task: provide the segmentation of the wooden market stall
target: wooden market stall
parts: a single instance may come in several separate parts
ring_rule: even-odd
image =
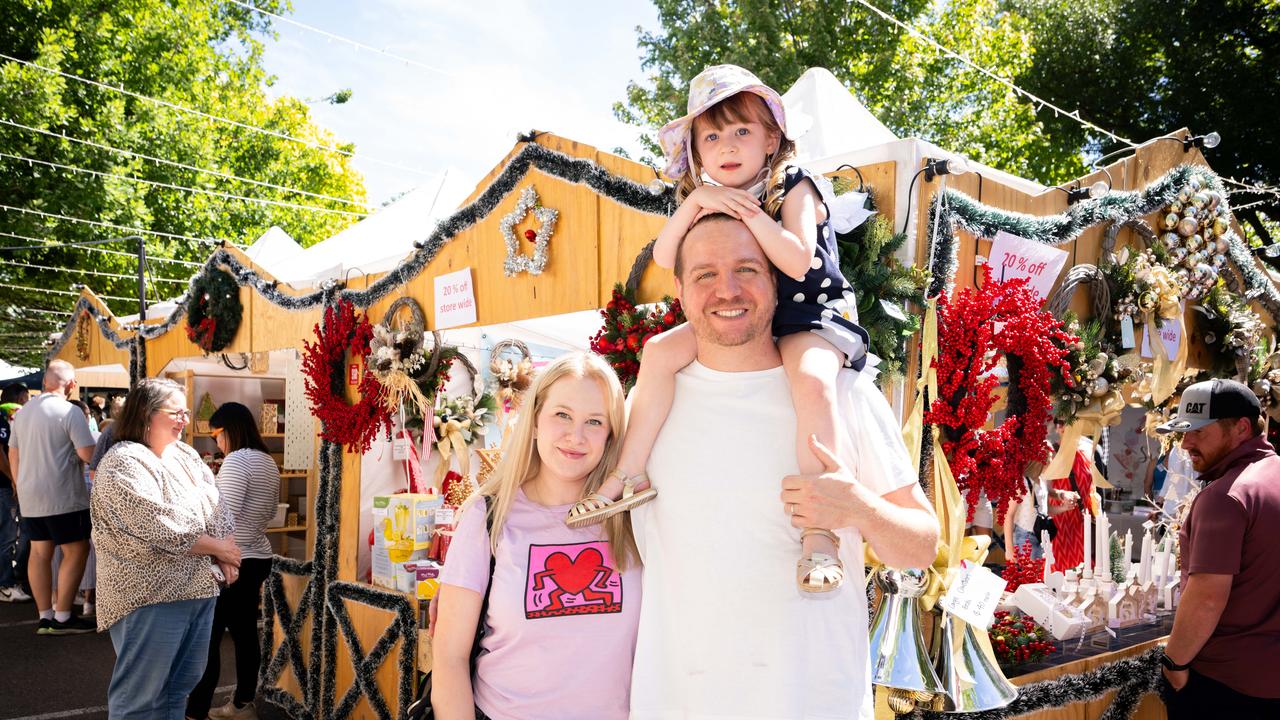
[[[307,291],[279,283],[234,247],[217,249],[205,267],[229,270],[239,284],[244,319],[232,342],[219,352],[248,354],[297,349],[311,339],[325,307],[347,298],[372,318],[381,318],[399,297],[414,298],[425,311],[427,329],[438,329],[435,280],[441,276],[468,269],[477,326],[600,308],[609,301],[614,285],[639,271],[638,298],[649,303],[675,290],[668,272],[635,266],[642,250],[657,234],[671,208],[670,187],[655,186],[652,168],[545,132],[519,141],[480,183],[455,214],[434,229],[422,227],[422,242],[400,265],[385,273],[358,276]],[[296,717],[401,717],[413,695],[418,659],[418,605],[415,597],[359,582],[358,574],[361,455],[326,441],[320,444],[308,478],[310,502],[306,562],[278,560],[263,601],[271,621],[263,631],[268,645],[260,678],[268,698]],[[187,336],[180,314],[144,322],[145,350],[138,352],[137,330],[126,328],[87,290],[53,354],[81,367],[115,363],[139,367],[138,377],[160,374],[175,360],[205,355]],[[917,218],[930,218],[932,200],[943,178],[921,179],[914,197],[895,197],[900,174],[922,170],[883,159],[828,173],[859,180],[872,190],[879,211],[891,218],[899,203],[912,203]],[[948,185],[984,205],[1041,217],[1065,212],[1067,195],[1055,187],[1033,196],[977,174],[945,177]],[[1108,166],[1114,190],[1139,190],[1180,164],[1206,162],[1196,149],[1184,153],[1181,141],[1154,140],[1136,149],[1134,156]],[[537,225],[516,207],[531,188],[538,206],[558,211],[540,272],[508,272],[511,255],[529,256],[532,247],[510,249],[503,233]],[[990,240],[959,231],[955,285],[964,287],[976,283],[975,256],[989,252]],[[1104,228],[1095,225],[1061,247],[1071,254],[1069,266],[1098,260]],[[911,254],[920,266],[928,263],[930,222],[918,222]],[[83,349],[68,340],[81,322],[96,328]],[[1081,292],[1071,303],[1083,316],[1089,314],[1089,297]],[[1084,186],[1104,176],[1101,171],[1079,180]],[[909,410],[913,395],[907,392],[902,410]],[[907,378],[916,376],[913,352]]]

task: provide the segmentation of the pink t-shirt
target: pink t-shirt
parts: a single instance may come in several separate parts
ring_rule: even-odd
[[[485,628],[473,684],[477,707],[494,720],[625,720],[629,713],[629,694],[641,595],[641,571],[635,559],[624,573],[617,573],[610,546],[599,526],[571,530],[563,523],[570,506],[547,507],[533,503],[519,490],[501,532]],[[461,516],[441,576],[442,583],[484,593],[491,553],[480,503],[475,505]]]

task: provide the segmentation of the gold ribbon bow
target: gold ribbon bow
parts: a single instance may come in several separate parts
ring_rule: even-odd
[[[457,455],[460,474],[464,477],[469,477],[469,454],[464,435],[464,428],[462,422],[455,420],[449,420],[442,424],[437,430],[438,439],[436,445],[440,455],[440,461],[437,467],[436,487],[440,486],[451,465],[451,455]]]
[[[1040,474],[1041,479],[1050,480],[1067,477],[1071,474],[1080,438],[1088,435],[1096,445],[1104,427],[1117,424],[1120,420],[1125,404],[1122,393],[1117,390],[1113,390],[1095,400],[1077,413],[1075,420],[1064,428],[1058,449],[1052,460]],[[1114,487],[1101,475],[1090,457],[1091,476],[1095,487],[1108,488]]]

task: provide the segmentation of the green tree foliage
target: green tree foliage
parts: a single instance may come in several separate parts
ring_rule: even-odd
[[[1185,126],[1198,133],[1220,132],[1223,145],[1208,153],[1216,171],[1247,182],[1280,186],[1280,142],[1273,131],[1280,104],[1280,0],[1233,0],[1173,3],[1156,0],[873,0],[874,5],[997,75],[1101,127],[1140,142]],[[1122,147],[1112,140],[1018,94],[884,20],[857,3],[838,0],[655,0],[661,30],[637,29],[645,79],[627,85],[626,100],[613,108],[619,120],[653,129],[684,113],[687,81],[709,64],[735,63],[755,71],[767,84],[784,91],[809,66],[823,66],[837,75],[879,119],[901,136],[919,136],[998,168],[1046,183],[1064,183],[1087,170],[1083,160]],[[1232,199],[1236,206],[1263,199],[1266,204],[1237,214],[1259,242],[1273,242],[1280,203],[1274,195],[1239,192]],[[660,153],[650,134],[644,143],[654,158]]]
[[[616,103],[614,113],[622,121],[654,129],[685,112],[687,81],[709,64],[734,63],[755,71],[768,85],[784,91],[810,66],[827,67],[883,122],[901,136],[922,137],[1001,169],[1046,181],[1058,181],[1077,176],[1084,170],[1079,143],[1062,143],[1050,135],[1032,107],[1008,87],[947,56],[933,46],[900,30],[858,4],[841,0],[740,0],[736,1],[656,0],[662,32],[637,30],[646,80],[628,84],[626,103]],[[944,4],[920,0],[876,0],[876,6],[916,27],[945,46],[966,53],[973,62],[1005,78],[1024,74],[1036,60],[1029,25],[1022,17],[1003,11],[998,0],[953,0]],[[641,139],[654,157],[660,153],[651,135]]]
[[[359,219],[357,215],[278,206],[165,187],[112,176],[128,176],[158,183],[348,212],[363,212],[364,183],[345,155],[201,117],[0,58],[0,119],[54,133],[47,135],[0,123],[0,152],[103,173],[95,176],[0,156],[0,192],[7,206],[176,235],[247,243],[276,224],[305,246],[314,243]],[[14,0],[0,5],[0,52],[31,63],[316,144],[353,149],[311,123],[307,104],[296,98],[269,99],[266,91],[272,80],[262,68],[262,35],[270,31],[266,17],[222,0]],[[137,280],[34,269],[23,265],[136,275],[135,259],[77,249],[1,252],[0,284],[65,290],[82,281],[101,294],[136,298]],[[16,308],[69,309],[75,297],[0,288],[0,357],[17,363],[39,364],[39,352],[17,349],[36,346],[56,316],[30,313]],[[0,209],[0,246],[33,245],[31,238],[52,242],[75,242],[120,237],[130,232]],[[147,236],[148,256],[203,262],[213,246],[188,240]],[[115,152],[72,140],[85,141],[244,178],[354,201],[359,206],[231,180]],[[154,277],[186,280],[194,268],[156,261],[149,266]],[[174,296],[184,290],[180,283],[157,283],[149,295]],[[134,301],[108,301],[117,315],[137,312]],[[256,5],[276,13],[288,11],[283,0],[259,0]],[[121,252],[134,249],[128,244],[103,246]]]
[[[1275,0],[1224,0],[1220,2],[1167,2],[1159,0],[1011,0],[1008,9],[1026,19],[1036,58],[1017,81],[1032,92],[1057,99],[1066,107],[1077,107],[1095,123],[1138,142],[1185,126],[1197,133],[1219,132],[1222,145],[1206,154],[1217,172],[1249,183],[1280,184],[1280,141],[1275,134],[1276,118],[1280,113],[1280,3]],[[1267,219],[1280,220],[1280,202],[1272,195],[1266,205],[1236,214],[1264,241],[1280,240],[1269,235]],[[1041,112],[1040,117],[1051,135],[1067,145],[1100,138],[1085,136],[1073,121]],[[1231,198],[1234,205],[1244,205],[1267,197],[1242,191]]]

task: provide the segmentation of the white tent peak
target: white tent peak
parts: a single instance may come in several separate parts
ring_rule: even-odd
[[[273,225],[245,250],[245,255],[252,260],[259,266],[274,276],[279,276],[289,265],[303,249],[295,240],[279,227]]]
[[[837,77],[826,68],[814,67],[805,71],[782,97],[788,114],[789,124],[794,115],[797,123],[811,124],[808,130],[796,140],[798,158],[802,161],[826,157],[898,140],[896,135],[873,115]]]
[[[471,191],[455,171],[449,169],[440,181],[416,187],[357,223],[302,251],[278,277],[298,287],[310,285],[324,279],[342,277],[352,268],[369,275],[392,269],[414,250],[414,242],[426,240],[436,225],[449,216]]]

